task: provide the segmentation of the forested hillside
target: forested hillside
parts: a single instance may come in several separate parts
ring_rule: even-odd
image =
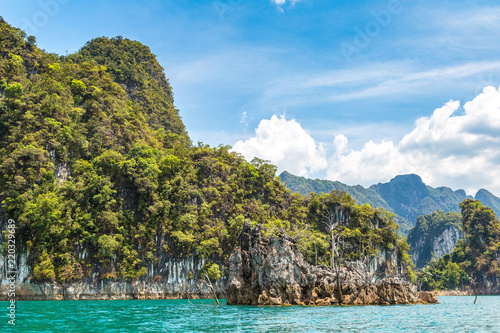
[[[411,273],[407,244],[396,235],[397,226],[389,212],[359,205],[345,193],[305,196],[293,194],[280,183],[275,167],[259,159],[249,162],[225,146],[214,148],[202,144],[192,145],[174,103],[172,90],[154,55],[141,43],[123,38],[97,38],[89,42],[77,53],[65,56],[46,53],[37,47],[35,38],[9,25],[0,17],[0,168],[3,176],[0,180],[1,226],[3,230],[8,218],[16,221],[17,251],[27,253],[31,280],[38,281],[72,282],[97,275],[101,279],[133,280],[145,275],[149,267],[159,265],[160,253],[174,258],[196,256],[206,258],[208,262],[225,263],[234,246],[245,219],[264,225],[268,233],[285,234],[294,238],[309,261],[328,264],[331,256],[330,233],[325,232],[325,222],[336,221],[335,232],[343,238],[342,255],[346,260],[372,256],[384,249],[394,251]]]
[[[316,179],[306,179],[306,178],[293,175],[286,171],[284,171],[279,176],[282,182],[293,192],[297,192],[303,195],[307,195],[311,193],[315,193],[319,194],[324,193],[329,193],[332,191],[337,190],[345,192],[352,196],[359,204],[368,204],[373,207],[388,209],[390,209],[390,207],[384,199],[375,191],[369,188],[365,188],[360,185],[350,186],[337,181],[332,181]]]
[[[452,212],[460,212],[459,205],[463,200],[473,198],[466,195],[465,191],[461,190],[454,191],[447,187],[441,187],[435,188],[425,185],[419,175],[403,175],[397,176],[389,182],[376,184],[366,188],[359,185],[355,186],[346,185],[337,181],[333,182],[327,180],[311,179],[295,176],[285,171],[279,176],[284,184],[294,192],[298,192],[305,195],[309,193],[328,193],[333,190],[341,190],[347,192],[360,204],[369,204],[373,207],[377,207],[387,209],[395,213],[402,232],[406,234],[415,224],[418,216],[432,213],[437,211]],[[477,191],[475,199],[492,208],[496,214],[500,214],[500,199],[484,189]]]

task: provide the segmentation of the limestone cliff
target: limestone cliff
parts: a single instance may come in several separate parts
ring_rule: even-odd
[[[28,256],[25,252],[16,256],[17,270],[15,288],[16,300],[63,300],[118,299],[161,299],[184,298],[212,298],[212,294],[209,288],[196,279],[200,270],[205,264],[205,260],[195,257],[190,257],[177,259],[164,256],[160,256],[159,265],[149,267],[146,275],[140,279],[129,281],[117,281],[100,278],[97,274],[77,282],[62,284],[50,282],[32,282],[29,264],[27,264]],[[11,276],[7,267],[7,262],[4,256],[0,255],[0,300],[7,300],[7,291],[10,285],[9,275]],[[224,298],[225,279],[222,279],[213,285],[219,297]]]
[[[410,247],[410,254],[418,269],[424,266],[434,257],[439,258],[453,251],[458,241],[464,238],[464,233],[462,229],[461,215],[453,212],[450,213],[436,212],[431,214],[418,217],[415,227],[411,229],[408,235],[408,243]]]
[[[365,265],[359,262],[348,262],[335,273],[324,266],[313,266],[305,262],[302,256],[291,239],[284,237],[270,238],[264,237],[260,225],[253,228],[246,222],[239,237],[238,244],[230,259],[229,277],[228,286],[226,292],[228,304],[261,305],[329,305],[344,304],[351,305],[374,304],[414,304],[419,302],[428,303],[436,303],[438,298],[425,294],[425,300],[418,297],[415,286],[401,279],[388,277],[375,281],[374,276]]]

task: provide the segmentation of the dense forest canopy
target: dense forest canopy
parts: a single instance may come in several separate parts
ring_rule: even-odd
[[[120,37],[112,38],[99,37],[89,42],[77,53],[65,56],[46,53],[37,47],[35,38],[9,25],[0,17],[0,167],[2,174],[0,181],[1,222],[3,227],[9,217],[17,221],[18,251],[28,251],[33,280],[67,282],[83,279],[95,273],[102,279],[136,279],[146,274],[148,266],[157,265],[162,254],[177,258],[195,255],[208,259],[207,270],[215,270],[214,262],[224,264],[234,247],[245,220],[265,225],[268,235],[287,235],[296,239],[298,245],[310,262],[328,264],[331,256],[329,234],[324,232],[324,222],[338,211],[345,217],[336,224],[335,233],[341,235],[343,257],[347,260],[373,256],[381,249],[395,250],[411,275],[408,245],[396,235],[397,226],[391,213],[365,205],[359,205],[348,195],[339,191],[328,194],[307,196],[290,193],[276,176],[276,167],[258,158],[249,162],[226,146],[210,147],[202,144],[192,145],[173,101],[172,91],[159,64],[146,45]]]

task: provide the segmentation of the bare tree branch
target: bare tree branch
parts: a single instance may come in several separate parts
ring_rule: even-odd
[[[476,304],[477,298],[477,294],[476,281],[476,277],[473,277],[473,272],[471,275],[471,287],[473,288],[475,296],[474,304]]]
[[[207,274],[205,272],[204,279],[201,280],[201,282],[206,284],[212,291],[214,296],[214,298],[218,305],[220,305],[220,304],[217,297],[215,290]]]

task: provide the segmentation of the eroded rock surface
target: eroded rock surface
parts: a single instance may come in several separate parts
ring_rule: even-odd
[[[359,262],[351,262],[340,268],[338,275],[325,266],[313,266],[304,261],[303,257],[294,244],[292,240],[285,237],[272,238],[264,237],[261,226],[251,227],[250,223],[245,223],[236,248],[230,259],[229,285],[226,290],[227,304],[254,305],[331,305],[344,304],[348,305],[409,304],[425,303],[430,297],[418,298],[416,288],[408,282],[397,279],[386,278],[373,282],[373,275],[369,273],[365,265]]]

